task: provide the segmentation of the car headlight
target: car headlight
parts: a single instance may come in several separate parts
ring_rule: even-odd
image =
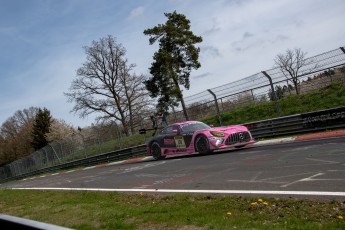
[[[210,132],[213,136],[218,137],[224,137],[224,133],[222,132],[212,131]]]
[[[215,143],[216,146],[218,146],[222,144],[223,142],[223,138],[219,138]]]

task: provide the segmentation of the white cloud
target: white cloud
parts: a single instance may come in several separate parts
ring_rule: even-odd
[[[140,7],[137,7],[131,11],[127,19],[130,21],[131,21],[143,15],[145,8],[142,6],[138,6]]]

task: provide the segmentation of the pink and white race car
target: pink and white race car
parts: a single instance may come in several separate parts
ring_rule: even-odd
[[[213,152],[215,150],[219,150],[233,147],[238,148],[254,143],[254,140],[249,130],[244,126],[239,125],[219,127],[211,127],[201,122],[195,121],[187,121],[185,122],[175,123],[164,128],[147,142],[147,155],[151,155],[156,160],[163,159],[169,155],[175,155],[196,153],[205,154]]]

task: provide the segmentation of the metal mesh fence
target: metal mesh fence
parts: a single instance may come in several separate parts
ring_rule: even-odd
[[[275,95],[280,93],[284,95],[278,95],[278,100],[283,96],[296,94],[296,90],[289,74],[278,67],[264,71],[272,80],[272,87],[269,81],[263,72],[260,72],[242,79],[210,89],[216,96],[216,100],[219,105],[220,112],[227,111],[240,108],[249,104],[257,104],[269,100],[273,101],[272,94],[272,88],[276,90]],[[345,49],[343,47],[327,52],[305,59],[306,64],[302,66],[297,77],[298,85],[298,89],[301,94],[306,93],[319,88],[325,87],[333,82],[344,82]],[[217,114],[216,113],[215,99],[208,90],[194,95],[190,96],[184,98],[190,119],[198,119]],[[184,118],[180,107],[177,116],[181,121]],[[281,90],[279,91],[279,86]]]
[[[62,140],[51,143],[47,146],[31,155],[0,168],[0,180],[44,168],[100,154],[119,150],[131,146],[143,144],[148,136],[133,135],[127,138],[122,131],[121,127],[113,123],[108,123],[87,128],[80,130],[73,135]],[[242,79],[210,89],[209,90],[215,94],[216,98],[208,91],[204,91],[184,98],[188,113],[191,120],[197,120],[214,115],[218,112],[231,111],[252,104],[257,104],[273,100],[272,88],[275,89],[274,95],[279,99],[285,96],[297,94],[288,74],[279,68],[274,68],[264,72],[272,79],[272,85],[264,73],[260,72]],[[301,94],[324,87],[334,82],[345,82],[345,49],[342,47],[307,59],[306,64],[300,70],[298,78],[298,87]],[[149,117],[152,113],[138,115],[137,129],[144,128],[149,128],[153,125]],[[174,108],[172,106],[172,111],[168,117],[169,123],[185,120],[180,107]],[[219,106],[219,111],[217,111],[216,101]],[[157,121],[158,125],[161,121]]]

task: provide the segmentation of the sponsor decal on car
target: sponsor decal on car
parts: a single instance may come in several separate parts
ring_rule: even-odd
[[[168,139],[164,139],[163,142],[164,140],[164,145],[172,145],[173,147],[174,143],[174,139],[170,139],[172,138]]]
[[[183,136],[176,136],[174,137],[175,143],[177,148],[186,148],[186,146]]]

